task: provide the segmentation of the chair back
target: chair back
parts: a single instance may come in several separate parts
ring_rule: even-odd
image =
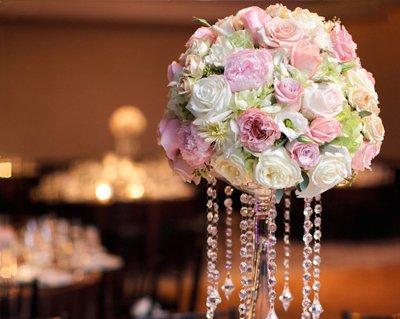
[[[37,311],[38,293],[37,281],[26,283],[0,283],[0,319],[27,319],[36,318],[38,313]]]

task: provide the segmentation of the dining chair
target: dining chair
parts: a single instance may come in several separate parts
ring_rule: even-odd
[[[36,281],[25,283],[0,283],[0,319],[28,319],[37,318],[38,312],[38,286]]]
[[[400,313],[398,313],[390,315],[383,315],[367,314],[363,314],[356,312],[351,312],[345,311],[343,314],[342,318],[345,319],[400,319]]]

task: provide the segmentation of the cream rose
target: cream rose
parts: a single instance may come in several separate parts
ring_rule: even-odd
[[[377,116],[374,114],[371,115],[366,117],[362,120],[364,125],[363,128],[363,132],[365,137],[370,141],[374,143],[377,143],[383,141],[384,137],[385,131],[381,118]]]
[[[194,78],[201,78],[203,74],[203,71],[205,67],[205,65],[202,60],[202,59],[199,55],[195,55],[191,54],[186,57],[185,66],[183,70],[185,74],[186,74]]]
[[[287,151],[283,148],[273,150],[269,150],[263,153],[258,159],[258,161],[254,169],[254,179],[260,184],[267,187],[275,189],[281,189],[291,187],[302,181],[301,170],[298,164],[293,160],[291,158]]]
[[[348,100],[351,106],[357,109],[357,111],[367,111],[377,115],[379,114],[380,110],[378,106],[378,100],[376,94],[371,95],[367,90],[361,87],[351,87],[347,92]]]
[[[225,179],[230,183],[235,186],[239,186],[247,183],[251,181],[251,177],[245,168],[245,163],[243,158],[238,154],[234,153],[225,157],[223,155],[215,157],[212,161],[211,164],[215,172],[220,176]]]
[[[303,101],[303,113],[307,118],[311,120],[318,116],[323,117],[332,118],[339,114],[343,109],[344,97],[343,93],[341,89],[338,85],[332,83],[328,84],[319,84],[313,83],[304,90]]]
[[[351,175],[351,157],[347,149],[343,147],[337,147],[331,146],[325,148],[324,153],[320,156],[318,164],[308,172],[309,183],[305,190],[296,193],[299,198],[311,198],[327,190],[332,188],[343,181],[343,180]]]
[[[195,83],[192,90],[192,95],[186,108],[196,117],[194,124],[199,125],[206,123],[214,123],[225,119],[231,112],[228,108],[231,97],[231,91],[228,83],[223,76],[213,75],[206,78],[202,78]]]

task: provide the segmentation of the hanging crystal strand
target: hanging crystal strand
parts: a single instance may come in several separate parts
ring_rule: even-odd
[[[218,290],[219,271],[217,269],[217,250],[218,242],[217,237],[218,233],[217,228],[218,218],[219,220],[218,211],[219,209],[217,199],[216,179],[212,179],[211,183],[208,184],[207,193],[207,231],[208,235],[207,240],[207,276],[208,282],[206,308],[207,306],[206,319],[212,319],[216,309],[221,300]]]
[[[310,295],[311,289],[309,285],[309,282],[311,278],[310,270],[312,265],[311,258],[312,251],[311,244],[313,237],[310,233],[313,225],[311,221],[311,218],[313,211],[311,207],[311,203],[312,199],[306,198],[304,201],[304,233],[303,240],[304,244],[303,255],[303,289],[302,296],[303,294],[302,303],[302,310],[301,319],[310,319],[311,315],[309,311],[309,307],[311,306]]]
[[[252,278],[254,270],[254,256],[255,234],[255,223],[254,216],[255,212],[254,211],[255,199],[252,195],[248,195],[247,208],[247,226],[246,237],[240,240],[245,242],[247,255],[246,261],[247,265],[247,271],[249,278]],[[251,279],[248,284],[246,303],[247,309],[251,310],[250,309],[252,298],[251,291],[253,283]]]
[[[233,192],[233,188],[230,186],[226,186],[224,191],[226,196],[224,203],[226,216],[225,217],[225,227],[226,225],[225,234],[225,242],[226,250],[225,254],[226,262],[225,260],[226,277],[223,285],[221,288],[223,291],[227,300],[228,300],[235,288],[231,277],[232,261],[232,201],[231,196]]]
[[[314,254],[313,263],[313,284],[312,288],[314,293],[314,298],[312,303],[309,309],[313,319],[319,319],[320,315],[323,311],[323,309],[320,303],[319,299],[320,281],[320,267],[321,259],[320,254],[321,244],[320,242],[322,234],[321,231],[321,214],[322,210],[321,199],[321,195],[315,196],[315,203],[314,210],[315,214],[314,223],[314,243],[313,250]]]
[[[239,307],[238,307],[240,319],[248,318],[247,317],[249,309],[248,304],[252,280],[251,275],[252,268],[250,267],[248,262],[249,256],[252,256],[252,251],[250,246],[248,242],[247,232],[252,230],[251,215],[251,207],[249,207],[251,200],[251,196],[242,192],[240,199],[242,206],[240,210],[241,217],[240,226],[240,267],[239,267],[241,275],[241,289],[239,293]]]
[[[276,206],[276,202],[275,194],[273,194],[271,200],[271,206],[269,211],[268,224],[268,248],[267,252],[268,260],[268,293],[270,309],[266,319],[278,319],[275,309],[275,305],[276,293],[275,289],[276,283],[276,271],[277,267],[276,262],[276,252],[275,247],[277,240],[275,234],[277,227],[275,221],[277,215]]]
[[[279,298],[282,303],[284,310],[287,311],[293,298],[289,288],[290,274],[289,266],[290,254],[290,219],[291,197],[291,190],[285,190],[284,199],[284,235],[283,239],[284,243],[284,258],[283,262],[284,270],[284,283],[283,290]]]

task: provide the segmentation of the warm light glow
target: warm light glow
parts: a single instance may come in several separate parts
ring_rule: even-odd
[[[144,193],[144,188],[143,184],[139,183],[133,183],[129,185],[128,185],[127,189],[128,195],[130,198],[137,199],[142,197]]]
[[[106,201],[110,200],[113,194],[113,191],[111,187],[108,183],[101,183],[96,186],[95,195],[96,193],[96,198],[100,201]]]
[[[11,162],[0,162],[0,178],[10,178],[12,175],[12,166]]]

